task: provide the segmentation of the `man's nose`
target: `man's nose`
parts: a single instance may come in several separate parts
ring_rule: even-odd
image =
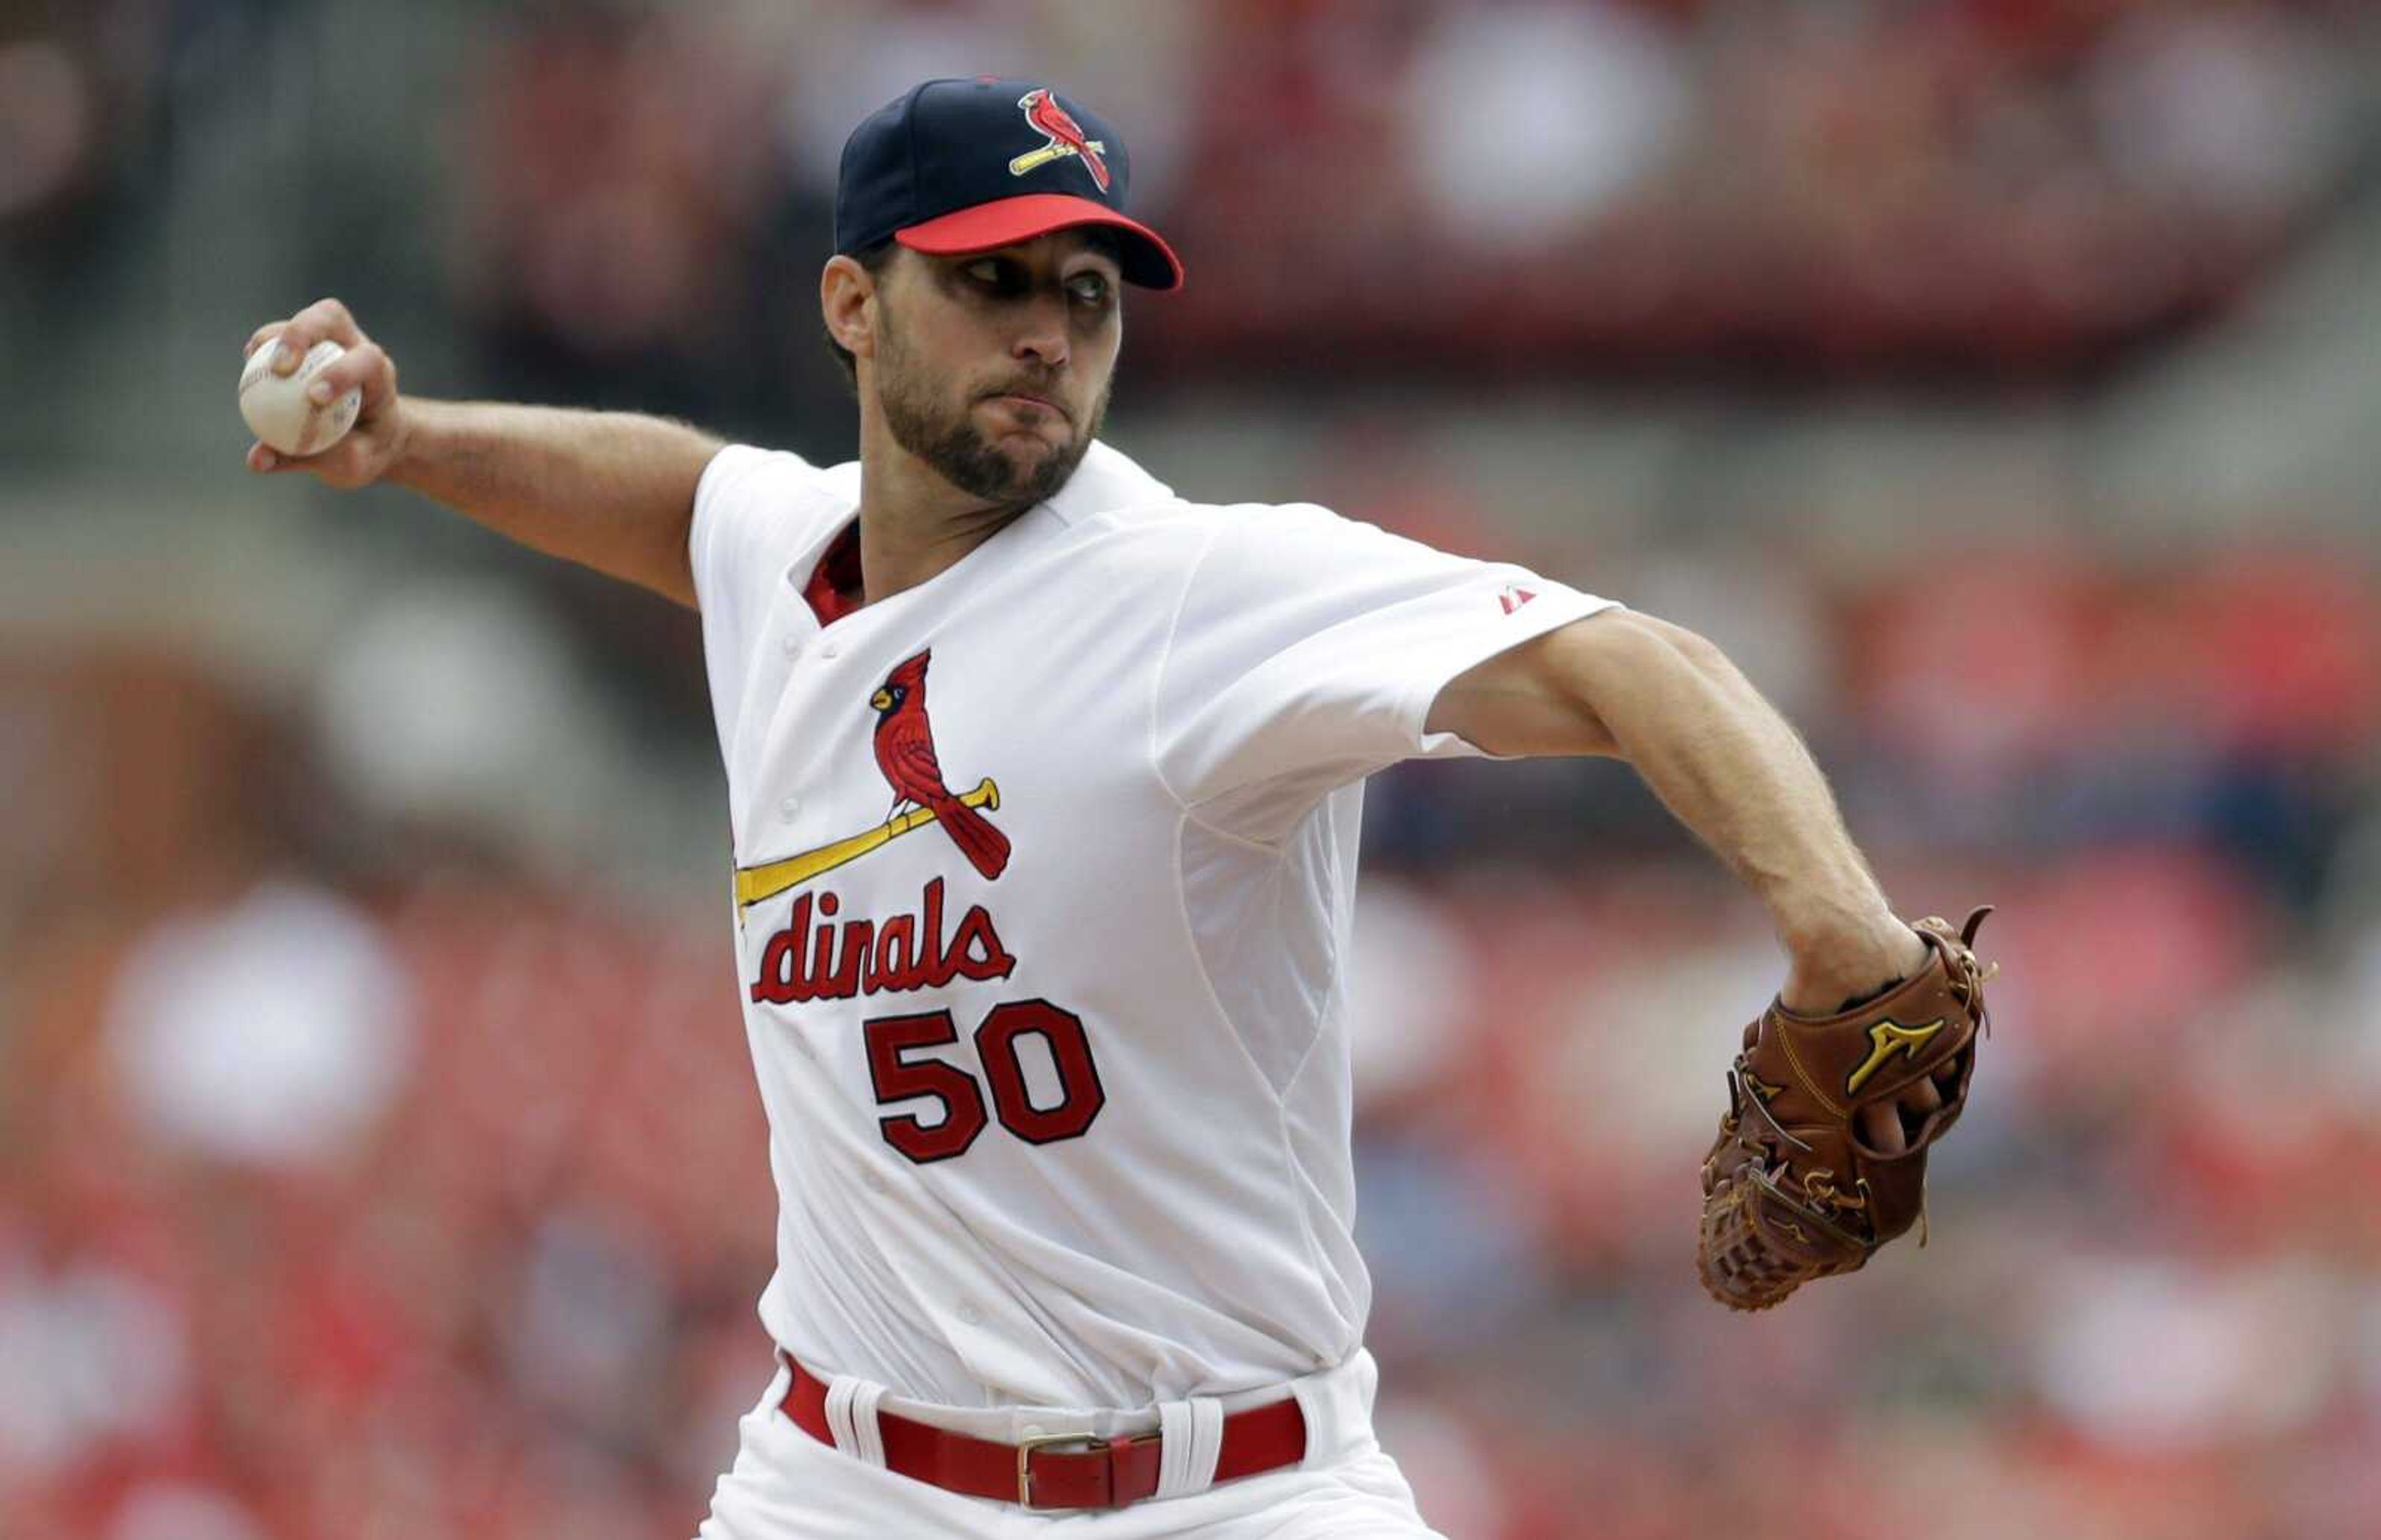
[[[1040,296],[1027,305],[1022,324],[1012,344],[1012,356],[1021,361],[1029,359],[1037,361],[1045,368],[1056,369],[1066,364],[1068,355],[1067,312],[1064,296]]]

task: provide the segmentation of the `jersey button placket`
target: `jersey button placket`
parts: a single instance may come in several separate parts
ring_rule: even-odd
[[[800,812],[801,802],[798,797],[787,796],[777,803],[777,812],[781,819],[789,822],[796,818]]]

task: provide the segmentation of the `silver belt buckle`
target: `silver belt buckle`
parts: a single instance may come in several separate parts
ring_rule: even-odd
[[[1105,1448],[1111,1440],[1085,1434],[1029,1435],[1016,1444],[1018,1488],[1017,1500],[1021,1509],[1032,1510],[1034,1507],[1031,1485],[1031,1456],[1037,1449],[1060,1445],[1081,1445],[1080,1452],[1091,1452]]]

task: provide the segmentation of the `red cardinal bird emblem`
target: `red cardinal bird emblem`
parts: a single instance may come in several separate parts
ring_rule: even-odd
[[[1008,165],[1012,175],[1022,176],[1050,161],[1068,156],[1077,156],[1087,168],[1099,189],[1105,193],[1111,188],[1111,174],[1105,162],[1105,142],[1088,139],[1083,128],[1046,88],[1036,88],[1018,101],[1030,125],[1046,138],[1045,145],[1013,158]]]
[[[925,698],[925,678],[932,652],[928,649],[898,664],[870,700],[879,717],[873,738],[875,759],[900,802],[910,802],[929,811],[976,870],[988,880],[998,878],[1011,856],[1010,840],[974,807],[965,803],[946,788],[934,750]]]

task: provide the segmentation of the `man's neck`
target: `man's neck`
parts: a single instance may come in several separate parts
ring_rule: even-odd
[[[926,582],[958,562],[1028,510],[1032,504],[991,504],[963,492],[892,441],[888,432],[863,433],[859,523],[865,604],[872,604]]]

